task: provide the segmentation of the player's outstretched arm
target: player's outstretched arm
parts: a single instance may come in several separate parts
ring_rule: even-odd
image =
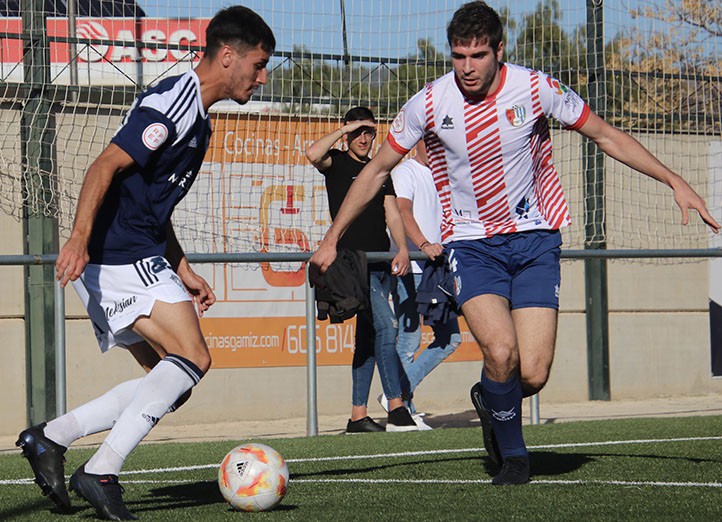
[[[132,165],[134,160],[124,151],[114,144],[110,144],[96,159],[87,170],[80,192],[72,231],[68,240],[61,249],[56,262],[56,277],[60,282],[62,287],[66,286],[68,282],[76,280],[82,273],[89,260],[88,245],[91,235],[94,220],[114,176]]]
[[[399,276],[407,275],[410,264],[408,249],[406,239],[406,234],[403,221],[398,208],[396,196],[388,195],[384,199],[384,207],[387,226],[398,248],[398,252],[392,260],[392,274]]]
[[[402,156],[393,150],[385,141],[376,156],[364,167],[352,184],[334,221],[321,241],[317,250],[310,258],[310,262],[317,267],[321,273],[325,272],[336,258],[336,246],[340,238],[349,226],[365,208],[374,195],[378,193],[393,167],[401,160]]]
[[[675,174],[671,179],[671,187],[673,188],[675,201],[680,208],[682,213],[682,223],[686,226],[689,222],[689,210],[696,210],[704,222],[712,229],[714,233],[718,233],[720,229],[720,225],[712,216],[708,210],[705,202],[701,196],[682,178]]]
[[[720,229],[720,224],[710,215],[705,202],[683,178],[669,169],[654,156],[640,143],[630,135],[608,124],[596,114],[591,113],[585,123],[579,130],[581,134],[593,140],[601,150],[611,157],[638,171],[667,185],[674,190],[674,200],[681,209],[683,225],[687,225],[689,221],[689,210],[696,210],[704,222],[717,234]]]

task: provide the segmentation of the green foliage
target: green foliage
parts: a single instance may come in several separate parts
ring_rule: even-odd
[[[394,116],[405,102],[426,83],[444,74],[449,70],[442,51],[437,50],[429,40],[419,39],[416,53],[393,63],[382,61],[373,67],[356,61],[330,60],[318,55],[314,55],[302,46],[294,46],[293,51],[282,66],[271,75],[271,91],[274,97],[288,102],[288,111],[295,113],[308,113],[314,104],[319,111],[338,116],[354,105],[367,105],[381,118]]]
[[[512,19],[508,8],[500,8],[499,13],[505,28],[505,60],[543,71],[558,79],[588,100],[588,81],[596,75],[604,75],[606,92],[599,101],[598,110],[614,124],[624,128],[719,133],[721,123],[722,69],[714,44],[721,37],[722,3],[703,0],[668,0],[631,10],[622,14],[641,21],[627,30],[621,29],[605,45],[603,71],[588,71],[587,59],[586,24],[570,27],[564,20],[565,12],[559,0],[544,0],[519,20]],[[290,56],[272,75],[272,97],[287,102],[287,111],[298,114],[325,113],[338,117],[351,106],[361,104],[371,107],[380,118],[392,118],[406,101],[426,84],[452,69],[445,49],[434,46],[432,41],[420,37],[415,53],[405,57],[328,57],[313,54],[303,47],[295,46]],[[614,21],[606,19],[604,31],[612,31]]]
[[[558,79],[563,83],[578,91],[580,86],[580,74],[585,62],[585,32],[583,28],[577,28],[571,35],[564,30],[561,24],[563,16],[563,11],[560,6],[558,0],[552,0],[548,2],[540,2],[533,13],[524,16],[521,24],[514,40],[515,46],[508,50],[509,62],[540,70]]]

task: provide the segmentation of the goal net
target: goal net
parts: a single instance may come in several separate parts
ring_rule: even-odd
[[[246,106],[221,101],[212,109],[213,141],[195,186],[174,214],[174,224],[187,252],[292,252],[313,250],[330,223],[323,179],[305,160],[304,149],[314,140],[338,126],[340,118],[351,106],[369,105],[381,123],[378,142],[399,108],[427,82],[451,69],[444,28],[461,1],[441,0],[346,1],[252,0],[243,3],[263,16],[276,35],[277,49],[269,65],[269,80]],[[0,210],[18,220],[30,213],[57,218],[61,237],[68,235],[85,169],[108,143],[134,96],[147,86],[193,67],[201,56],[206,25],[215,12],[226,4],[211,0],[206,2],[107,0],[78,0],[74,3],[0,0],[2,44],[0,66]],[[588,99],[591,79],[602,78],[606,93],[596,109],[610,122],[634,136],[703,195],[717,218],[722,186],[708,174],[722,162],[717,144],[722,133],[722,73],[718,57],[722,54],[722,5],[718,2],[608,0],[602,4],[603,66],[591,71],[587,35],[588,3],[575,0],[511,0],[491,2],[506,23],[505,59],[550,73]],[[587,243],[605,243],[607,248],[666,249],[707,248],[709,233],[696,215],[685,228],[669,189],[607,158],[600,176],[605,211],[589,218],[583,142],[577,134],[552,125],[555,160],[573,215],[573,226],[564,231],[565,248],[583,248]],[[275,267],[280,284],[296,284],[298,266],[291,263]],[[592,238],[584,236],[588,225],[596,225],[603,235]]]

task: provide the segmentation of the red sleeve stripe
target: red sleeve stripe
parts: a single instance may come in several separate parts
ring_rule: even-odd
[[[567,127],[568,130],[577,130],[581,128],[586,122],[591,112],[590,107],[585,103],[583,111],[581,115],[574,125]]]
[[[408,153],[410,149],[407,149],[403,147],[396,141],[391,132],[389,132],[387,136],[387,140],[386,140],[394,151],[402,155],[404,155]]]

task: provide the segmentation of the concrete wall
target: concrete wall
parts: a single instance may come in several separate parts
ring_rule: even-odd
[[[0,416],[4,419],[0,426],[0,432],[9,432],[18,426],[24,426],[26,422],[26,399],[25,338],[23,268],[3,266],[0,269],[0,286],[2,293],[0,299],[0,380],[3,392],[0,396]],[[0,254],[7,255],[22,253],[22,225],[18,220],[0,211],[0,228],[3,232],[0,244]]]
[[[707,305],[707,262],[652,265],[639,262],[614,261],[609,263],[610,343],[610,364],[612,399],[625,399],[722,393],[722,380],[710,377],[709,332]],[[256,420],[306,416],[306,368],[269,368],[265,369],[227,369],[211,371],[194,393],[192,400],[177,413],[166,419],[167,425],[228,420],[229,416]],[[542,403],[587,400],[586,333],[584,302],[583,262],[566,260],[563,264],[562,309],[560,316],[556,356],[550,381],[541,395]],[[93,398],[117,383],[142,375],[130,356],[121,350],[112,350],[101,357],[89,321],[82,317],[67,320],[67,347],[68,407],[72,408]],[[5,391],[0,397],[0,410],[5,421],[0,426],[0,435],[15,433],[25,425],[24,322],[22,318],[22,300],[4,298],[0,307],[4,315],[0,321],[0,369]],[[426,411],[438,414],[469,409],[468,389],[479,376],[480,363],[444,363],[423,382],[417,391],[416,403]],[[349,410],[351,391],[350,367],[318,367],[318,399],[320,414],[339,414]],[[20,268],[0,270],[0,285],[11,290],[6,296],[22,296]],[[71,289],[66,292],[69,315],[80,316],[78,300]],[[376,377],[370,407],[371,414],[382,414],[373,399],[381,390]]]

